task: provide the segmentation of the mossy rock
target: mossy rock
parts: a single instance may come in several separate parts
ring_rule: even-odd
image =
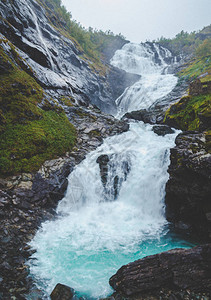
[[[211,117],[211,96],[209,93],[208,95],[192,96],[183,97],[178,103],[172,105],[165,114],[164,123],[170,126],[183,130],[194,130],[203,131],[209,129],[211,125],[210,123]]]
[[[16,54],[14,46],[6,40],[0,42],[0,61],[3,66],[9,65],[8,72],[1,72],[0,77],[1,81],[0,92],[0,174],[4,176],[15,174],[22,172],[30,172],[38,170],[41,165],[46,160],[52,159],[63,155],[74,146],[76,138],[76,131],[74,127],[69,121],[62,108],[52,101],[51,103],[45,98],[43,90],[40,85],[36,82],[32,76],[22,69],[20,61],[21,57]],[[9,50],[5,51],[2,43],[7,43]],[[19,61],[17,63],[17,56]]]

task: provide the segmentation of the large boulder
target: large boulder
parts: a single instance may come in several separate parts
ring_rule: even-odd
[[[209,293],[211,290],[211,244],[200,246],[198,246],[191,249],[176,249],[146,257],[121,267],[116,274],[111,277],[109,283],[117,292],[125,296],[130,297],[149,293],[151,294],[156,293],[163,288],[177,291],[190,289],[190,291],[201,292],[205,292]]]

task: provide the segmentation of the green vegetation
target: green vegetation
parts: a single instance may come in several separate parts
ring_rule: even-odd
[[[206,81],[211,80],[211,54],[210,56],[200,57],[195,57],[191,62],[187,63],[185,68],[181,71],[178,73],[179,77],[186,79],[187,79],[190,81],[191,81],[203,75],[205,75],[199,79],[202,81]]]
[[[171,106],[167,112],[165,116],[164,123],[171,125],[184,131],[189,130],[196,130],[200,131],[202,130],[206,130],[209,121],[208,121],[211,117],[211,95],[206,95],[194,96],[188,96],[184,97],[177,103]]]
[[[198,46],[198,47],[195,52],[196,52],[196,56],[201,57],[211,56],[211,39],[207,39],[205,40],[204,40],[202,44]]]
[[[202,30],[198,32],[190,32],[192,33],[184,32],[183,30],[172,39],[169,39],[162,37],[156,41],[162,45],[172,51],[175,55],[185,54],[188,55],[193,54],[196,50],[196,53],[200,51],[200,47],[205,48],[209,48],[208,53],[210,50],[209,45],[210,47],[211,29],[211,25],[209,25]],[[210,55],[210,53],[206,54],[203,54],[203,56],[208,55]],[[201,45],[204,44],[203,46]]]
[[[70,96],[68,97],[61,97],[60,100],[61,103],[69,107],[73,106],[75,102],[74,98]]]
[[[110,31],[105,32],[92,29],[91,27],[87,30],[83,27],[79,23],[72,19],[71,13],[67,12],[66,8],[62,5],[60,0],[35,0],[45,8],[46,14],[51,25],[61,32],[61,34],[67,37],[74,42],[77,47],[81,53],[82,57],[86,60],[91,58],[90,67],[97,71],[102,73],[105,68],[101,61],[103,57],[103,50],[113,43],[114,40],[124,41],[124,37],[120,34],[119,35],[115,35]]]
[[[52,159],[64,154],[72,148],[75,142],[76,134],[75,128],[70,123],[62,109],[56,105],[52,105],[44,96],[43,90],[39,85],[31,76],[21,69],[21,60],[11,43],[6,40],[0,40],[0,78],[1,80],[0,93],[0,175],[7,175],[16,174],[22,172],[29,172],[37,170],[45,160]],[[3,43],[10,47],[10,50],[5,51],[3,47]],[[43,110],[37,106],[42,103]]]

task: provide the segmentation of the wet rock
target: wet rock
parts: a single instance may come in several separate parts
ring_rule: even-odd
[[[166,197],[165,201],[166,205],[166,214],[168,221],[172,222],[176,228],[192,234],[203,240],[210,241],[211,237],[211,222],[209,216],[211,212],[211,206],[210,202],[211,196],[211,154],[208,152],[206,140],[206,136],[204,133],[190,132],[182,132],[176,139],[176,147],[171,150],[171,163],[168,170],[170,177],[166,187]]]
[[[205,292],[209,293],[211,290],[211,244],[200,246],[198,246],[191,249],[176,249],[150,256],[144,258],[128,264],[120,268],[115,275],[112,276],[109,281],[110,285],[119,293],[129,298],[135,296],[146,294],[155,294],[163,288],[175,291],[187,290],[195,292]]]
[[[30,248],[28,249],[26,245],[33,237],[37,229],[43,221],[51,219],[55,217],[55,209],[59,201],[63,198],[66,191],[68,182],[67,177],[77,164],[83,160],[88,152],[93,150],[102,143],[103,139],[108,136],[123,132],[129,128],[128,124],[122,121],[117,120],[111,116],[102,113],[98,110],[94,108],[84,108],[74,107],[74,109],[67,110],[68,116],[74,124],[76,128],[80,128],[77,133],[78,137],[78,142],[75,148],[71,152],[67,153],[62,157],[47,161],[43,165],[36,173],[24,173],[20,175],[8,177],[0,180],[0,245],[1,243],[0,256],[0,273],[3,280],[1,284],[2,299],[12,299],[13,296],[19,299],[25,299],[25,295],[33,288],[33,281],[28,275],[28,270],[23,267],[23,260],[27,260],[33,252]],[[8,263],[11,269],[1,266],[3,262]],[[83,132],[87,128],[92,129],[85,133]],[[120,184],[115,181],[116,187]]]
[[[104,187],[105,187],[106,183],[107,183],[108,169],[109,156],[107,155],[102,155],[98,157],[96,162],[99,164],[100,170],[101,180]]]
[[[167,134],[175,133],[174,132],[174,130],[170,127],[166,125],[157,125],[153,126],[153,129],[152,129],[157,135],[164,136]]]
[[[144,109],[137,111],[133,111],[125,114],[122,118],[124,121],[125,117],[127,119],[131,119],[139,121],[142,121],[146,123],[154,124],[156,123],[156,119],[154,117],[154,115],[153,115],[145,109]]]
[[[131,168],[130,167],[130,161],[126,160],[129,158],[123,158],[117,154],[113,154],[109,155],[103,155],[99,156],[96,162],[99,164],[100,170],[101,179],[104,189],[104,200],[108,201],[112,201],[116,200],[118,196],[123,182],[126,180]]]
[[[51,299],[54,300],[71,300],[73,298],[74,294],[74,289],[71,288],[65,285],[61,284],[57,284],[53,291],[52,292],[50,296]]]

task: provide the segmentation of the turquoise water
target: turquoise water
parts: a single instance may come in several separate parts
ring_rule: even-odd
[[[136,246],[136,251],[134,251],[133,245],[125,247],[125,245],[120,245],[119,249],[115,251],[111,251],[106,248],[99,251],[97,250],[91,250],[84,252],[82,248],[76,252],[70,249],[68,238],[67,236],[65,240],[61,239],[60,242],[52,247],[52,245],[46,246],[45,251],[45,258],[37,264],[31,268],[37,274],[36,279],[40,280],[40,286],[44,290],[50,293],[58,282],[65,284],[72,287],[76,290],[78,296],[82,296],[88,299],[95,299],[108,296],[113,292],[108,283],[110,277],[123,265],[141,258],[175,248],[188,248],[194,245],[174,235],[172,235],[164,231],[158,239],[147,239],[147,235],[145,241]],[[38,252],[38,256],[42,255]]]

